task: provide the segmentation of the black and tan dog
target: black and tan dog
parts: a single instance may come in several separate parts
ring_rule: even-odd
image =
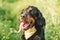
[[[33,6],[28,6],[28,7],[23,9],[20,16],[20,24],[22,21],[26,21],[27,24],[28,22],[28,26],[26,27],[21,28],[24,30],[23,34],[21,38],[21,40],[45,40],[44,29],[45,23],[45,19],[42,15],[42,13],[38,10],[39,9]]]

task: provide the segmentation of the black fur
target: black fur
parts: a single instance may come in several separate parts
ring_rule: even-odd
[[[32,10],[30,11],[26,11],[26,15],[27,14],[34,18],[35,20],[35,25],[34,23],[36,30],[37,28],[37,32],[33,35],[32,34],[32,38],[31,36],[28,40],[45,40],[44,27],[46,23],[45,24],[45,19],[42,14],[37,7],[32,6],[28,6],[26,9],[32,8]],[[26,40],[24,37],[24,35],[23,33],[21,40]],[[23,11],[23,9],[21,13],[25,12]],[[37,20],[36,18],[37,16]]]

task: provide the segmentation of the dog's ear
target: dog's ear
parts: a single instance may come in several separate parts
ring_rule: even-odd
[[[39,25],[43,27],[44,25],[45,27],[45,19],[44,18],[40,18],[38,19],[37,20],[37,25]]]
[[[46,22],[45,24],[45,19],[40,11],[38,9],[37,14],[38,12],[37,24],[38,25],[43,26],[41,27],[45,26]]]

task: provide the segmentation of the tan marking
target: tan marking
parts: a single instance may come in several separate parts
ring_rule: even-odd
[[[27,10],[31,11],[33,9],[31,7]]]

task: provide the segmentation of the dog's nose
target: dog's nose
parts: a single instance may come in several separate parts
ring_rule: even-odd
[[[22,18],[26,18],[26,15],[21,15]]]
[[[24,18],[25,18],[25,16],[21,16]]]

